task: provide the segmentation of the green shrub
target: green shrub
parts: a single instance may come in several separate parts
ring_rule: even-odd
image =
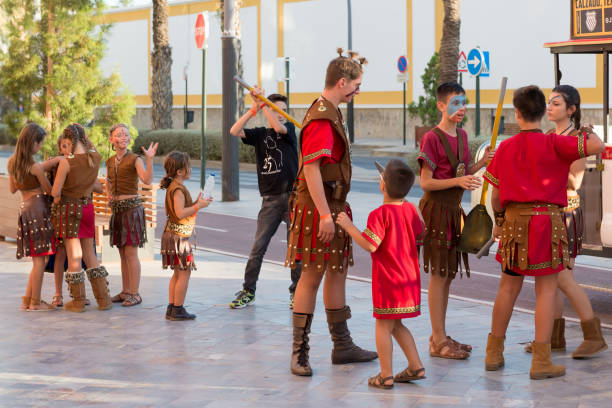
[[[17,140],[17,137],[11,134],[7,125],[0,123],[0,145],[15,145]]]
[[[141,146],[147,148],[151,142],[159,142],[157,153],[158,156],[164,156],[174,150],[181,151],[188,153],[191,159],[201,159],[201,135],[200,130],[190,129],[173,129],[149,130],[139,129],[139,135],[134,142],[132,149],[135,152],[141,152]],[[221,132],[217,130],[208,130],[206,136],[206,160],[222,160],[222,143]],[[255,153],[253,148],[239,141],[239,162],[255,163]]]

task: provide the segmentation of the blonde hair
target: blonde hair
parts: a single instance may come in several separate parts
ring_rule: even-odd
[[[364,57],[360,57],[358,53],[354,51],[347,51],[347,56],[342,55],[344,52],[342,48],[338,48],[337,51],[339,56],[331,61],[327,67],[325,83],[325,88],[329,89],[335,86],[340,79],[354,80],[360,77],[363,73],[363,65],[367,65],[367,59]]]

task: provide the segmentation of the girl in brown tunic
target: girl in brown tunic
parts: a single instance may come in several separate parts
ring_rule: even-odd
[[[147,161],[146,171],[141,157],[128,150],[131,138],[127,125],[120,123],[111,127],[109,137],[112,147],[117,153],[106,161],[107,175],[107,194],[112,211],[109,227],[110,233],[110,245],[118,248],[121,260],[122,292],[112,297],[112,302],[122,302],[122,306],[133,306],[141,303],[142,299],[139,293],[141,267],[138,255],[138,247],[142,248],[147,240],[145,211],[141,199],[138,195],[138,183],[139,179],[146,184],[150,184],[153,179],[153,158],[157,149],[158,143],[151,143],[148,149],[141,147]]]
[[[12,194],[19,190],[23,200],[19,210],[16,258],[20,259],[25,256],[31,257],[33,265],[29,277],[25,295],[22,299],[21,310],[34,311],[47,311],[57,309],[54,305],[48,304],[40,299],[44,270],[47,261],[46,256],[55,254],[55,243],[49,210],[49,202],[47,194],[51,193],[51,185],[43,172],[58,162],[57,158],[41,163],[36,163],[33,157],[42,147],[46,133],[44,129],[35,123],[30,123],[21,130],[16,146],[15,152],[8,161],[9,187]]]
[[[106,310],[111,308],[112,304],[108,290],[107,272],[104,266],[100,266],[94,250],[94,242],[95,218],[92,200],[92,192],[96,184],[101,157],[88,139],[82,126],[75,123],[65,128],[62,134],[62,138],[69,143],[71,154],[60,162],[52,190],[54,201],[52,210],[54,226],[56,237],[62,239],[68,256],[68,270],[65,276],[73,300],[64,304],[65,309],[76,312],[85,312],[85,290],[84,281],[86,272],[89,279],[100,310]],[[83,259],[88,269],[83,271],[81,265]]]
[[[183,306],[191,270],[196,269],[192,252],[191,238],[195,224],[196,215],[199,210],[208,206],[213,198],[202,198],[201,193],[197,197],[196,202],[192,201],[190,193],[182,182],[190,178],[191,170],[188,154],[181,152],[173,151],[164,159],[164,167],[167,175],[160,182],[160,189],[167,189],[165,200],[165,207],[167,220],[161,242],[161,251],[163,268],[167,269],[169,267],[174,270],[169,286],[169,303],[166,314],[166,320],[184,320],[195,319],[195,315],[188,313]]]

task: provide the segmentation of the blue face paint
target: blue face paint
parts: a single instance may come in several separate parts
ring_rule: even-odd
[[[466,105],[466,96],[464,95],[454,95],[449,101],[447,108],[447,112],[449,115],[451,117],[455,115],[459,109],[464,109]]]

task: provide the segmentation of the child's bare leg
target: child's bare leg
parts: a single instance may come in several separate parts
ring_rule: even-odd
[[[404,353],[408,361],[410,369],[413,372],[423,367],[422,363],[419,356],[414,339],[410,331],[403,325],[402,321],[398,319],[399,320],[395,320],[395,325],[392,334]]]
[[[128,267],[127,273],[128,279],[128,284],[127,288],[131,294],[135,295],[139,293],[139,287],[141,271],[141,267],[140,262],[138,256],[138,246],[125,245],[123,248]]]
[[[561,319],[563,314],[564,304],[564,300],[565,296],[561,289],[557,289],[556,293],[555,306],[553,318],[556,319]],[[560,280],[561,279],[559,275],[559,282]],[[560,282],[559,285],[560,287]]]
[[[561,290],[569,300],[572,306],[578,315],[581,321],[585,321],[593,319],[595,317],[590,300],[585,291],[574,279],[573,270],[569,269],[563,269],[558,275],[558,285]],[[563,300],[562,294],[557,296]],[[555,318],[561,318],[560,313],[558,317],[555,314]]]
[[[63,246],[59,246],[56,251],[54,265],[54,270],[55,292],[55,296],[63,296],[63,285],[64,265],[66,258],[66,251]]]
[[[177,269],[175,269],[169,283],[169,303],[173,305],[174,305],[175,295],[176,284],[178,279],[178,274]]]
[[[121,261],[121,266],[122,288],[121,293],[129,293],[130,285],[130,281],[129,266],[125,250],[127,246],[118,247],[119,252]]]
[[[190,276],[190,269],[183,270],[181,269],[175,269],[175,272],[178,276],[175,285],[174,296],[174,300],[173,304],[177,307],[183,306],[186,295],[187,290]]]
[[[28,277],[28,280],[25,293],[25,297],[31,298],[32,296],[32,282],[33,276],[32,269]],[[34,265],[31,267],[34,268]]]
[[[376,319],[376,345],[380,363],[381,371],[380,373],[382,378],[393,376],[392,365],[392,355],[393,349],[392,336],[392,332],[396,322],[396,320],[388,319]],[[393,380],[389,380],[384,383],[388,385],[393,384]]]
[[[512,276],[502,272],[498,290],[493,309],[491,334],[495,337],[501,338],[505,337],[506,332],[513,310],[514,305],[522,287],[523,280],[523,276]]]
[[[445,303],[447,303],[447,277],[442,277],[431,273],[428,290],[428,304],[432,329],[433,340],[435,344],[439,344],[446,340],[445,321]]]
[[[44,270],[46,263],[46,257],[32,257],[32,268],[30,274],[31,296],[32,298],[41,299],[41,292],[43,280]]]
[[[324,272],[327,266],[327,263],[322,270],[318,271],[315,265],[311,264],[308,268],[304,267],[294,295],[294,313],[305,314],[314,314],[317,292],[323,277]]]
[[[551,339],[553,324],[553,317],[555,305],[555,300],[557,288],[557,273],[548,275],[535,277],[536,302],[535,319],[535,343],[550,343]]]

